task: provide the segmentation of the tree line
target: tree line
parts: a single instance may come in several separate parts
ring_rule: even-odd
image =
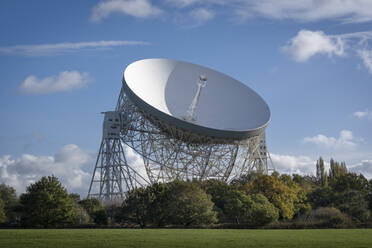
[[[13,187],[0,183],[0,223],[4,226],[37,227],[49,228],[53,227],[90,226],[112,226],[169,227],[213,226],[228,227],[260,227],[264,226],[284,228],[291,227],[328,227],[371,226],[372,220],[371,214],[372,208],[372,180],[368,180],[361,174],[356,174],[348,171],[345,162],[338,163],[331,158],[329,171],[325,171],[324,160],[320,157],[316,164],[316,176],[290,175],[274,172],[270,175],[262,175],[251,173],[240,177],[228,183],[214,179],[199,181],[174,181],[166,183],[156,183],[144,188],[137,188],[126,193],[123,203],[113,202],[103,204],[95,198],[82,200],[78,194],[69,194],[56,177],[52,176],[43,177],[38,181],[29,185],[24,193],[17,197]]]

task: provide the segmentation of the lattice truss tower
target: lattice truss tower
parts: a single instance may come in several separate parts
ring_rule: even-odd
[[[122,87],[115,111],[104,112],[103,135],[92,178],[89,189],[88,197],[96,197],[104,201],[122,201],[125,197],[125,192],[130,190],[157,182],[168,182],[176,179],[187,180],[219,179],[228,182],[242,175],[252,172],[266,174],[273,169],[270,157],[266,147],[265,136],[265,129],[258,135],[242,140],[215,138],[187,131],[175,126],[170,125],[158,119],[147,112],[139,108],[130,100]],[[128,163],[126,152],[129,148],[142,158],[146,173],[136,165]]]

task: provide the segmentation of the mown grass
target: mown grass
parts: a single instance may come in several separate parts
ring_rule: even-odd
[[[7,230],[0,230],[0,247],[13,248],[18,248],[23,247],[27,248],[38,247],[58,248],[63,247],[70,248],[81,247],[113,247],[117,248],[126,247],[201,247],[205,248],[212,247],[297,247],[305,248],[308,247],[314,247],[318,248],[325,247],[349,248],[353,247],[364,248],[372,248],[372,229],[339,229],[295,230],[244,230],[222,229],[146,229],[142,230],[138,229],[55,229],[43,230],[37,229],[21,230]]]

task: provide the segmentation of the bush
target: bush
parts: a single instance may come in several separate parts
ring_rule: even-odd
[[[344,224],[345,221],[344,218],[343,218],[339,216],[332,216],[332,217],[328,219],[328,220],[323,223],[327,225],[325,226],[332,227],[336,227],[341,225]]]
[[[323,220],[328,220],[332,218],[333,217],[339,217],[343,216],[343,215],[340,210],[330,207],[319,207],[321,208],[317,208],[315,211],[311,211],[309,215],[308,214],[308,219]]]
[[[320,227],[333,227],[352,226],[352,222],[348,216],[344,214],[338,209],[330,207],[320,207],[315,210],[311,211],[308,215],[300,217],[295,221],[301,222],[301,221],[307,224],[308,225],[312,225]]]

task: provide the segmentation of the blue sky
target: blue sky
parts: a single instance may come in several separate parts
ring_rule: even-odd
[[[313,173],[315,160],[320,156],[344,161],[356,171],[372,177],[372,1],[354,0],[294,0],[158,0],[52,1],[48,0],[24,1],[2,0],[0,6],[0,181],[14,186],[18,192],[23,192],[28,183],[37,180],[40,176],[53,174],[59,177],[69,190],[85,195],[101,138],[103,116],[100,112],[114,109],[120,89],[122,73],[127,65],[139,59],[159,57],[181,60],[203,65],[218,70],[239,80],[258,92],[269,104],[272,115],[271,122],[267,130],[267,142],[274,163],[279,171],[290,173]],[[132,154],[131,163],[139,163],[139,159]]]

